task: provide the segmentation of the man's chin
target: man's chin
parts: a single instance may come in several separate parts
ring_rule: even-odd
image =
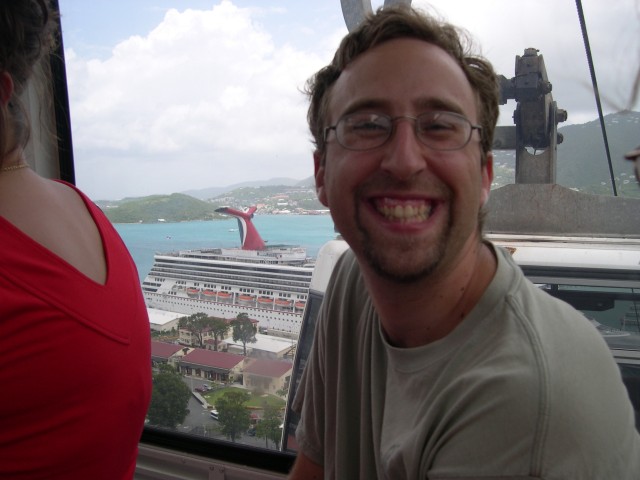
[[[405,258],[409,255],[407,250],[401,255],[395,255],[391,252],[387,255],[380,255],[369,250],[365,250],[365,255],[368,264],[375,273],[384,279],[391,282],[401,284],[410,284],[424,279],[428,277],[437,269],[439,262],[437,259],[431,261],[424,259],[419,261],[414,258]]]

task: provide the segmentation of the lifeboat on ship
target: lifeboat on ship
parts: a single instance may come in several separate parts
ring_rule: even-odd
[[[199,295],[200,291],[199,289],[192,287],[190,287],[186,289],[186,291],[187,295],[192,298],[196,297]]]
[[[213,290],[207,289],[202,292],[203,297],[208,300],[214,301],[217,294],[217,292]]]
[[[244,294],[240,294],[237,298],[238,302],[244,304],[251,304],[255,303],[256,298],[252,295]]]
[[[304,310],[306,303],[305,301],[296,301],[294,305],[295,310],[299,310],[300,311]]]
[[[293,303],[291,300],[281,299],[276,299],[275,302],[276,308],[280,310],[287,310],[291,309]]]
[[[226,303],[230,302],[232,299],[232,294],[228,292],[220,291],[217,294],[217,298],[219,302],[223,302]]]
[[[258,297],[257,301],[260,306],[265,307],[271,307],[273,304],[273,298],[268,297],[264,296],[260,296],[262,297]]]

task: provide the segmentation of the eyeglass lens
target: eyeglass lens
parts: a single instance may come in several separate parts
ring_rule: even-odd
[[[430,112],[419,115],[417,118],[406,116],[397,117],[393,118],[382,114],[362,112],[349,115],[342,117],[336,126],[336,132],[338,141],[343,147],[356,150],[363,150],[375,148],[385,143],[392,135],[395,122],[402,120],[414,121],[415,132],[420,141],[431,148],[439,150],[454,150],[464,147],[469,141],[472,130],[472,125],[465,117],[449,112]]]

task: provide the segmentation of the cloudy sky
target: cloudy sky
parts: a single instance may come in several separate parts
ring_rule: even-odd
[[[71,110],[77,184],[94,200],[169,193],[281,177],[303,179],[313,174],[311,147],[306,125],[306,99],[300,91],[306,79],[329,61],[346,30],[340,0],[60,0]],[[442,17],[471,31],[483,54],[492,61],[498,72],[510,78],[514,75],[515,55],[522,55],[527,47],[537,48],[543,56],[557,105],[569,112],[569,123],[582,123],[597,118],[575,0],[413,0],[413,6],[435,9]],[[640,0],[582,0],[605,114],[627,107],[640,56]],[[511,102],[502,109],[500,124],[509,125],[515,105]],[[374,9],[384,1],[372,1]],[[640,101],[631,107],[640,110]]]

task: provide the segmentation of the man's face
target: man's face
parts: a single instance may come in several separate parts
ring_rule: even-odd
[[[435,151],[421,143],[416,136],[413,120],[397,120],[391,138],[382,146],[366,151],[347,150],[337,142],[334,131],[330,132],[327,141],[325,162],[315,155],[316,182],[319,199],[329,208],[337,228],[365,266],[385,278],[402,282],[423,278],[433,272],[462,260],[462,254],[479,241],[478,211],[488,198],[492,176],[492,158],[490,154],[486,165],[482,168],[479,132],[474,131],[470,142],[458,151]],[[415,116],[433,110],[456,112],[476,124],[478,119],[475,95],[462,70],[445,51],[428,43],[413,39],[396,39],[378,46],[361,55],[344,70],[331,90],[327,126],[335,124],[344,114],[358,112],[375,112],[392,116]]]

